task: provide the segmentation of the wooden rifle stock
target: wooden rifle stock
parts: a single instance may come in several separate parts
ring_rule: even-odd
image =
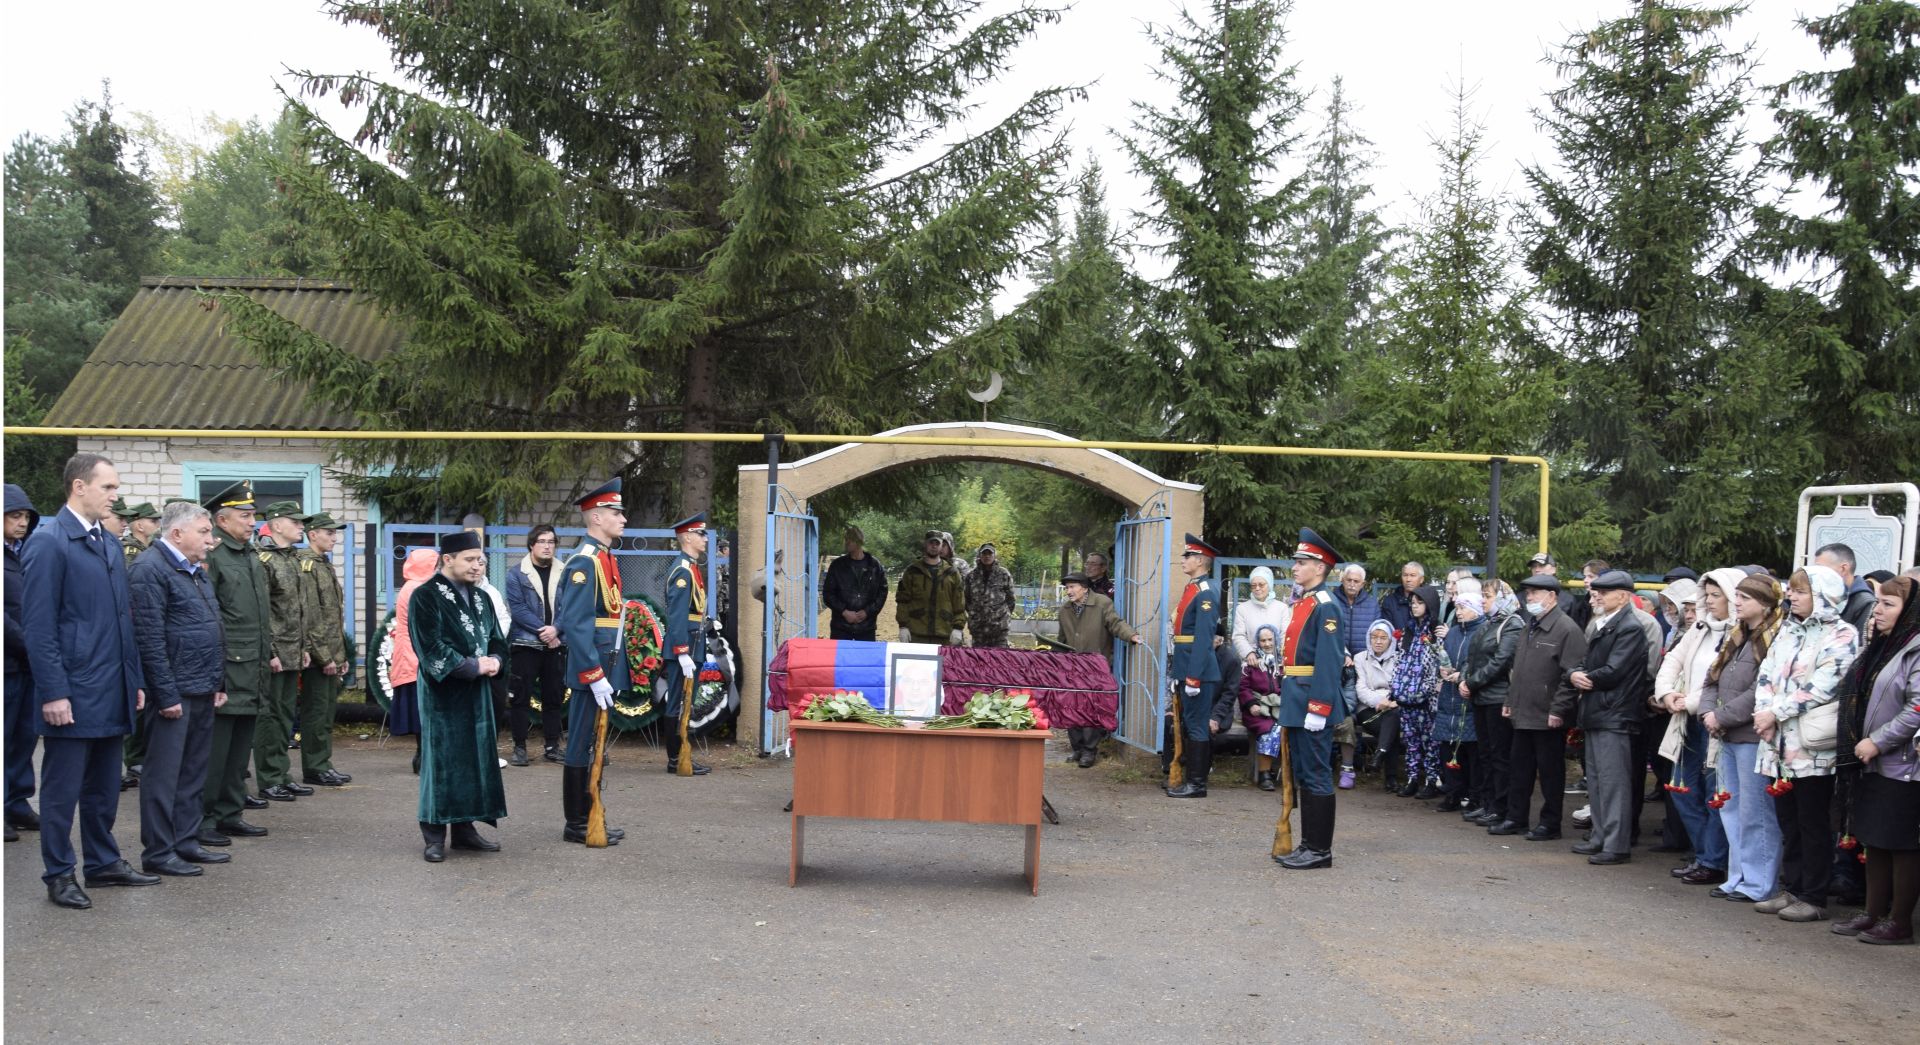
[[[589,847],[603,848],[608,846],[605,812],[601,797],[601,784],[608,724],[608,711],[599,708],[596,715],[596,730],[594,752],[589,781],[590,806],[585,844]]]

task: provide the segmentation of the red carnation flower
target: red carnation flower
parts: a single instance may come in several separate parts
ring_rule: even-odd
[[[1450,761],[1444,764],[1446,769],[1453,770],[1458,770],[1462,768],[1461,764],[1456,761]]]

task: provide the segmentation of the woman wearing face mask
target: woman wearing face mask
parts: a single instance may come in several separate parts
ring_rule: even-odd
[[[1401,733],[1406,752],[1407,781],[1398,794],[1423,800],[1439,797],[1440,765],[1438,746],[1434,733],[1435,702],[1441,685],[1438,673],[1440,655],[1433,629],[1438,616],[1439,591],[1432,586],[1421,586],[1411,594],[1409,623],[1398,638],[1399,656],[1390,690],[1393,700],[1401,708]]]
[[[1434,720],[1434,736],[1442,764],[1443,794],[1435,809],[1439,812],[1466,810],[1475,817],[1483,811],[1470,805],[1470,800],[1478,795],[1484,771],[1478,760],[1477,739],[1471,705],[1460,689],[1469,645],[1483,623],[1481,583],[1469,575],[1453,581],[1452,622],[1441,642],[1447,661],[1439,670],[1440,685]]]
[[[1656,679],[1655,700],[1673,715],[1664,749],[1679,752],[1669,784],[1669,807],[1683,826],[1696,858],[1671,873],[1683,882],[1696,885],[1720,885],[1727,880],[1728,844],[1719,809],[1709,807],[1710,792],[1719,788],[1718,774],[1708,774],[1708,732],[1701,718],[1701,700],[1708,676],[1732,629],[1732,593],[1746,574],[1735,568],[1710,570],[1692,600],[1694,622],[1682,631],[1664,660]]]
[[[1263,625],[1258,630],[1255,652],[1244,666],[1238,686],[1238,698],[1243,722],[1254,745],[1258,785],[1263,792],[1276,790],[1276,761],[1280,751],[1280,729],[1273,713],[1279,707],[1282,672],[1279,659],[1278,632],[1271,626]]]
[[[1354,656],[1356,675],[1356,696],[1361,704],[1377,712],[1378,735],[1371,768],[1381,771],[1384,787],[1391,792],[1401,786],[1393,781],[1391,768],[1397,753],[1393,750],[1399,736],[1399,707],[1391,698],[1390,688],[1398,656],[1391,623],[1384,619],[1375,619],[1368,627],[1366,648]]]
[[[1761,737],[1754,727],[1755,693],[1759,668],[1780,628],[1786,611],[1777,582],[1765,574],[1745,575],[1735,585],[1731,608],[1734,621],[1704,681],[1699,705],[1702,723],[1721,744],[1716,774],[1721,820],[1729,844],[1726,882],[1712,890],[1712,895],[1740,902],[1760,901],[1773,897],[1780,864],[1781,837],[1766,779],[1756,771]]]
[[[1858,775],[1851,787],[1848,828],[1865,850],[1866,908],[1859,917],[1833,925],[1832,931],[1873,944],[1912,944],[1915,910],[1920,904],[1920,755],[1914,740],[1920,729],[1920,583],[1906,576],[1885,580],[1878,589],[1872,623],[1875,636],[1848,674],[1842,718],[1843,739],[1861,764],[1842,771]]]
[[[1762,663],[1756,688],[1754,725],[1763,740],[1758,753],[1758,772],[1775,780],[1775,808],[1783,835],[1783,894],[1755,906],[1788,921],[1805,922],[1823,919],[1833,863],[1830,811],[1837,763],[1838,685],[1858,652],[1858,633],[1837,616],[1846,588],[1837,572],[1816,564],[1794,573],[1788,583],[1789,616]]]

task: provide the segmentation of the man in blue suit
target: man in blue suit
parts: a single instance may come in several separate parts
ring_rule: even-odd
[[[90,908],[91,900],[76,882],[71,830],[78,806],[87,886],[143,886],[157,884],[161,878],[134,870],[121,856],[112,833],[118,804],[122,743],[144,702],[144,681],[134,634],[124,553],[118,540],[100,526],[119,491],[119,476],[111,460],[84,451],[70,458],[62,475],[67,504],[29,537],[22,558],[26,573],[26,603],[36,609],[24,623],[40,718],[35,725],[43,744],[41,783],[41,843],[48,897],[57,905],[77,909]]]
[[[1209,720],[1222,676],[1212,643],[1221,609],[1210,575],[1217,550],[1198,536],[1186,533],[1181,569],[1189,578],[1174,616],[1176,625],[1167,673],[1178,714],[1173,725],[1185,741],[1181,751],[1185,767],[1171,762],[1166,795],[1176,798],[1205,798],[1212,757]]]
[[[612,707],[615,693],[633,688],[624,642],[625,595],[613,547],[625,531],[625,514],[621,498],[621,480],[617,477],[578,500],[587,536],[565,563],[557,591],[554,624],[567,650],[567,675],[572,691],[567,707],[567,742],[563,770],[564,841],[585,844],[594,795],[591,786],[598,718]],[[623,830],[607,827],[608,845],[617,844],[624,836]]]

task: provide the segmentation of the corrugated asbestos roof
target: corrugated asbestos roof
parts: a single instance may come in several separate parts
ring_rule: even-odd
[[[201,298],[204,291],[240,290],[287,319],[361,359],[374,360],[393,352],[404,338],[400,324],[387,318],[374,300],[343,283],[308,279],[149,277],[45,417],[45,425],[114,428],[299,429],[342,427],[348,420],[307,399],[307,384],[286,379],[281,372],[264,364],[245,344],[223,332],[223,313]]]

